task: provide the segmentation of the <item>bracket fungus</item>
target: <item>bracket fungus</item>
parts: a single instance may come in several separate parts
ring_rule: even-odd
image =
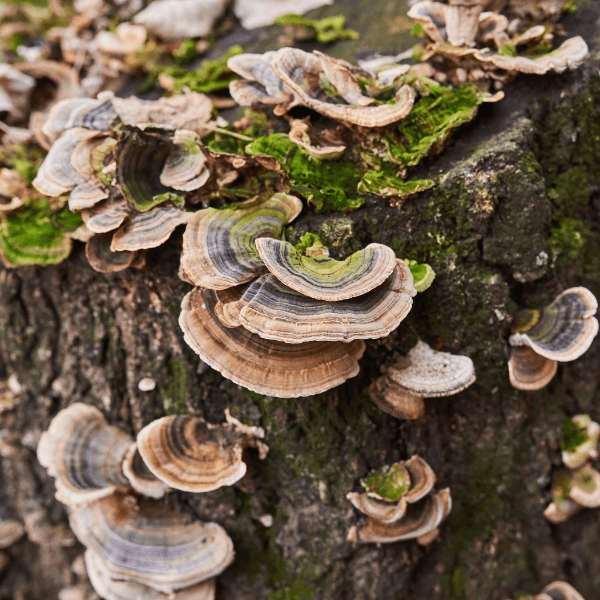
[[[137,443],[133,442],[125,454],[122,463],[122,471],[132,488],[138,493],[151,498],[162,498],[170,488],[167,484],[157,478],[149,469],[139,453]]]
[[[216,579],[214,578],[190,586],[172,593],[167,594],[137,582],[115,579],[111,575],[111,571],[106,565],[101,556],[89,548],[85,553],[85,564],[90,581],[96,593],[105,600],[214,600],[216,592]]]
[[[9,124],[22,121],[29,115],[31,95],[36,83],[34,78],[14,68],[10,65],[4,63],[0,65],[0,113],[6,113]]]
[[[140,455],[150,471],[159,479],[175,489],[193,492],[208,492],[224,486],[232,485],[246,474],[246,465],[242,459],[244,447],[262,445],[262,450],[266,455],[266,446],[258,439],[264,437],[264,431],[253,427],[251,431],[240,429],[232,420],[224,425],[213,425],[201,419],[186,415],[172,415],[154,421],[141,430],[136,439]]]
[[[366,127],[383,127],[399,121],[410,113],[417,94],[409,85],[402,85],[396,92],[393,103],[373,104],[373,99],[364,95],[353,72],[357,68],[344,61],[334,59],[320,52],[309,53],[296,48],[283,48],[263,55],[241,55],[229,60],[228,67],[246,79],[230,83],[230,94],[242,107],[257,104],[274,105],[274,113],[280,116],[294,106],[300,104],[330,118],[346,123]],[[329,93],[319,84],[322,76],[335,91],[335,95]],[[347,103],[338,103],[341,96]]]
[[[233,7],[234,13],[245,29],[252,29],[273,24],[278,17],[292,13],[297,14],[302,14],[316,8],[323,6],[332,4],[334,0],[235,0]]]
[[[451,511],[451,498],[449,488],[436,492],[432,491],[436,480],[435,474],[429,465],[416,454],[410,460],[393,464],[388,468],[373,472],[360,483],[366,489],[366,493],[349,493],[346,498],[359,510],[369,517],[368,525],[358,530],[353,527],[348,536],[348,541],[366,543],[388,543],[415,538],[421,546],[431,543],[439,533],[438,527]]]
[[[508,340],[512,347],[509,363],[509,376],[512,385],[518,389],[529,390],[541,389],[550,381],[556,372],[558,362],[568,362],[578,358],[587,351],[598,332],[598,320],[593,316],[597,310],[597,300],[590,291],[582,287],[566,289],[547,307],[537,310],[533,309],[520,311],[511,327],[512,334]]]
[[[562,456],[563,464],[570,469],[578,469],[589,461],[598,458],[598,443],[600,436],[600,425],[592,420],[588,414],[579,414],[565,421],[565,427],[561,444]]]
[[[425,408],[424,397],[443,397],[456,394],[470,386],[476,378],[473,362],[469,357],[436,351],[420,340],[410,351],[406,357],[402,357],[396,363],[384,368],[384,374],[369,387],[370,397],[382,411],[402,419],[414,419],[423,417]]]
[[[93,501],[115,493],[119,489],[129,488],[129,482],[122,472],[121,465],[131,442],[127,436],[107,424],[101,412],[95,407],[79,403],[75,403],[58,413],[40,439],[37,452],[38,460],[56,480],[57,496],[61,501],[70,506]]]
[[[0,551],[7,548],[18,541],[25,533],[25,528],[20,521],[13,519],[0,519]]]
[[[584,600],[584,598],[568,583],[560,581],[556,581],[548,585],[542,590],[542,594],[540,595],[539,600]]]
[[[186,274],[196,285],[217,290],[228,288],[252,280],[266,270],[255,247],[255,241],[263,236],[279,237],[283,230],[283,226],[296,218],[302,209],[302,202],[297,198],[288,194],[278,193],[269,198],[253,200],[242,203],[238,206],[221,210],[210,208],[195,212],[185,229],[181,264]]]
[[[197,288],[186,295],[182,303],[182,310],[179,320],[186,341],[204,362],[235,383],[258,393],[281,397],[293,397],[313,395],[332,388],[357,375],[359,370],[358,361],[364,352],[365,346],[361,339],[350,343],[336,342],[308,342],[300,344],[290,344],[267,340],[241,327],[228,328],[219,321],[215,314],[215,307],[218,301],[214,291]]]
[[[232,541],[220,525],[192,519],[189,515],[179,512],[159,501],[137,499],[130,495],[118,493],[91,503],[71,508],[69,516],[71,525],[77,538],[101,559],[107,576],[115,580],[132,581],[162,592],[167,595],[213,578],[222,572],[235,559]]]

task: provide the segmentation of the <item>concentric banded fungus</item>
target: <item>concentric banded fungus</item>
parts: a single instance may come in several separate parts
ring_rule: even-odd
[[[203,523],[154,500],[138,501],[131,495],[115,494],[92,503],[73,508],[70,512],[70,522],[76,536],[87,548],[93,550],[101,559],[112,579],[137,582],[167,594],[207,580],[219,574],[233,561],[234,553],[232,541],[222,527],[215,523]]]
[[[75,403],[57,414],[40,440],[37,453],[39,461],[56,480],[57,495],[61,501],[69,505],[75,505],[92,501],[114,493],[117,489],[130,487],[121,470],[122,461],[131,443],[130,439],[115,428],[107,425],[102,413],[95,407],[79,403]]]
[[[193,492],[208,492],[224,486],[232,485],[246,474],[246,465],[242,459],[242,450],[248,445],[252,445],[252,439],[238,430],[232,424],[220,425],[213,425],[201,419],[185,415],[171,415],[155,421],[147,426],[138,434],[137,441],[139,452],[150,471],[158,478],[173,488]]]
[[[395,365],[385,368],[383,376],[373,382],[369,390],[372,400],[385,412],[399,418],[415,419],[424,415],[424,397],[442,397],[456,394],[471,385],[476,379],[473,362],[469,357],[435,351],[420,340],[412,350]]]
[[[183,191],[191,191],[197,189],[206,183],[210,174],[205,165],[206,159],[197,142],[197,134],[190,131],[179,130],[175,132],[173,140],[174,148],[170,151],[160,176],[160,182],[167,187]]]
[[[90,581],[96,593],[105,600],[215,600],[215,578],[193,585],[168,595],[136,582],[113,579],[109,570],[101,557],[92,550],[88,549],[85,553],[85,563]]]
[[[563,464],[570,469],[577,469],[585,465],[585,463],[598,457],[598,443],[600,436],[600,425],[592,420],[589,415],[581,414],[566,420],[563,435],[563,439],[561,444]]]
[[[449,487],[438,492],[432,493],[417,504],[409,505],[404,516],[396,523],[391,525],[377,522],[371,519],[368,524],[356,533],[356,538],[349,541],[357,541],[361,543],[390,543],[398,541],[421,538],[428,543],[435,539],[433,533],[451,511],[451,497]]]
[[[217,299],[214,291],[197,288],[186,295],[183,301],[179,322],[184,332],[184,338],[204,362],[232,381],[255,392],[280,397],[308,396],[328,390],[355,376],[359,370],[358,362],[365,349],[364,342],[358,340],[347,344],[339,342],[309,342],[301,344],[289,344],[266,340],[242,327],[228,328],[220,323],[214,312]]]
[[[25,528],[21,522],[13,519],[0,519],[0,550],[7,548],[19,540],[25,533]]]
[[[187,225],[183,241],[182,267],[195,285],[218,290],[235,286],[253,279],[265,270],[262,262],[255,247],[255,239],[265,237],[280,237],[284,225],[296,218],[302,209],[301,201],[297,198],[283,193],[279,193],[266,200],[257,200],[243,203],[237,208],[228,208],[221,210],[210,208],[196,212]]]
[[[585,600],[569,583],[558,581],[550,584],[543,589],[542,593],[547,595],[552,600]]]
[[[158,479],[148,468],[138,451],[137,443],[133,442],[123,458],[122,469],[123,473],[128,480],[132,488],[139,493],[152,498],[162,498],[169,489],[168,485]]]
[[[274,275],[265,275],[249,286],[238,302],[222,307],[226,317],[232,317],[231,310],[237,311],[237,323],[264,338],[290,343],[298,343],[312,341],[349,341],[360,339],[384,337],[394,330],[406,316],[412,307],[412,297],[415,293],[412,287],[412,277],[406,264],[398,259],[396,268],[383,284],[356,298],[334,302],[327,302],[308,297],[284,285]],[[227,322],[235,323],[234,317]]]
[[[256,239],[256,248],[267,269],[285,285],[308,297],[326,301],[338,301],[363,295],[384,283],[398,265],[393,249],[380,244],[371,244],[362,250],[354,253],[344,261],[337,261],[324,254],[314,257],[304,256],[293,247],[290,243],[270,238]]]
[[[86,257],[90,265],[95,270],[102,273],[119,272],[131,266],[136,266],[143,261],[143,253],[127,251],[121,252],[114,252],[110,250],[112,235],[101,234],[92,236],[86,244]]]
[[[551,380],[557,372],[557,362],[539,355],[531,348],[524,346],[516,346],[511,349],[510,357],[508,365],[510,383],[517,389],[529,391],[538,390],[546,386]]]
[[[598,320],[592,316],[597,312],[597,300],[590,291],[582,287],[575,287],[562,292],[551,305],[543,309],[522,311],[517,317],[513,325],[513,334],[509,339],[510,344],[514,346],[529,346],[538,354],[549,359],[564,362],[577,359],[587,350],[598,332]]]
[[[425,461],[415,454],[409,461],[396,463],[390,467],[379,472],[373,472],[366,479],[361,481],[361,485],[365,488],[366,493],[349,493],[346,497],[359,510],[377,522],[389,524],[399,521],[406,513],[407,505],[417,502],[430,493],[436,481],[436,477],[433,471]]]

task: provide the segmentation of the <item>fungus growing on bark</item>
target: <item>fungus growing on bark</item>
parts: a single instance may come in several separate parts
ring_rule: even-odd
[[[247,59],[245,54],[230,60],[230,68],[247,79],[230,84],[230,92],[239,105],[248,106],[258,103],[275,105],[275,114],[282,115],[295,105],[300,104],[333,119],[364,127],[382,127],[398,121],[407,116],[415,102],[416,94],[410,86],[404,85],[397,90],[392,104],[372,105],[372,99],[364,95],[352,71],[358,69],[343,61],[337,60],[318,52],[308,53],[296,48],[284,48],[261,56],[253,55]],[[320,73],[329,78],[329,84],[336,91],[331,95],[320,85]],[[339,103],[339,96],[352,103],[346,104]]]
[[[298,14],[302,14],[316,8],[327,5],[332,4],[334,0],[235,0],[233,8],[235,14],[245,29],[252,29],[273,24],[278,17],[292,13]]]
[[[115,252],[110,249],[111,245],[112,235],[108,234],[93,235],[87,242],[85,253],[91,267],[98,272],[105,273],[118,272],[133,266],[141,266],[144,262],[144,256],[142,252],[138,251],[131,251]]]
[[[546,358],[536,353],[533,349],[526,346],[516,346],[511,348],[508,366],[510,383],[517,389],[529,391],[538,390],[546,386],[552,379],[557,371],[557,361]]]
[[[100,555],[88,548],[85,552],[85,563],[89,579],[96,593],[105,600],[214,600],[216,591],[215,587],[216,579],[212,578],[177,591],[167,594],[137,582],[117,579],[113,578],[111,572]]]
[[[398,418],[407,419],[415,419],[423,416],[425,407],[423,399],[427,397],[443,397],[456,394],[470,386],[476,379],[473,361],[468,357],[436,351],[420,340],[405,357],[384,369],[384,375],[373,382],[369,389],[371,398],[381,410]]]
[[[121,464],[131,442],[127,436],[107,424],[101,412],[95,407],[79,403],[75,403],[58,413],[40,439],[37,452],[38,460],[56,480],[57,497],[66,504],[71,506],[93,501],[115,493],[119,489],[130,487],[128,481],[122,473]]]
[[[364,341],[358,340],[349,343],[337,342],[308,342],[300,344],[290,344],[267,340],[241,327],[229,328],[220,323],[215,314],[215,307],[218,301],[214,291],[196,288],[185,296],[179,320],[186,341],[204,362],[232,381],[255,392],[280,397],[308,396],[328,390],[355,376],[359,370],[358,362],[365,349]]]
[[[114,55],[124,57],[142,49],[147,36],[147,29],[142,25],[137,25],[126,22],[121,22],[116,27],[114,33],[110,31],[101,31],[97,33],[94,39],[94,43],[99,51],[110,55]]]
[[[542,591],[542,596],[539,600],[546,600],[543,596],[544,593],[549,600],[584,600],[584,598],[568,583],[560,581],[556,581],[545,587]]]
[[[236,207],[219,210],[210,208],[194,213],[186,228],[183,240],[183,249],[181,264],[188,277],[193,281],[195,285],[218,290],[232,287],[251,280],[266,270],[255,247],[255,240],[264,236],[280,237],[284,225],[296,218],[302,209],[302,202],[296,197],[281,193],[276,193],[271,198],[254,200],[243,203]]]
[[[29,115],[31,94],[36,83],[34,78],[14,68],[10,65],[4,63],[0,65],[0,113],[6,113],[8,123],[15,123],[23,121]]]
[[[7,548],[19,540],[25,533],[25,528],[20,521],[13,519],[0,519],[0,551]]]
[[[137,443],[133,442],[130,446],[123,459],[122,468],[123,473],[135,491],[145,496],[152,498],[162,498],[170,488],[167,484],[157,478],[147,467],[138,450]]]
[[[173,488],[191,492],[208,492],[224,486],[232,485],[246,474],[246,465],[241,457],[245,447],[257,445],[257,438],[264,438],[264,431],[255,427],[251,432],[241,430],[231,422],[224,425],[213,425],[201,419],[186,415],[172,415],[154,421],[141,430],[137,437],[138,450],[149,470],[159,479]]]
[[[600,425],[592,420],[589,415],[584,414],[580,414],[566,420],[561,445],[563,464],[570,469],[577,469],[583,466],[590,460],[595,460],[598,456],[598,443],[600,436]]]
[[[284,285],[274,275],[265,275],[251,284],[237,302],[225,304],[223,310],[226,318],[265,338],[290,343],[298,343],[310,341],[351,341],[357,339],[372,339],[386,336],[397,327],[411,309],[414,292],[410,271],[402,261],[398,260],[396,268],[382,284],[369,292],[358,297],[334,302],[319,300],[306,296]]]
[[[589,508],[596,508],[600,507],[600,473],[588,464],[587,464],[573,472],[571,479],[570,491],[569,492],[570,496],[578,505]]]
[[[398,264],[392,249],[381,244],[371,244],[342,261],[337,261],[329,257],[326,249],[319,255],[312,257],[300,254],[290,243],[270,238],[261,238],[256,240],[256,248],[267,269],[282,283],[303,295],[320,300],[335,302],[363,295],[381,285],[392,273]]]
[[[215,523],[206,523],[192,518],[156,500],[138,500],[132,495],[118,493],[91,503],[75,507],[70,510],[70,523],[77,538],[101,559],[107,575],[113,579],[137,582],[167,595],[208,580],[218,575],[233,561],[234,553],[232,541],[222,527]]]
[[[224,10],[227,4],[226,0],[157,0],[133,17],[133,22],[143,26],[150,32],[166,41],[174,41],[207,36],[212,30],[213,26]]]
[[[431,266],[425,263],[419,264],[413,260],[407,260],[404,262],[409,266],[413,279],[413,286],[416,291],[420,293],[426,291],[432,284],[436,276],[435,272]]]
[[[327,160],[339,158],[347,147],[345,146],[314,146],[309,135],[310,127],[308,123],[297,119],[292,121],[291,128],[288,135],[290,140],[302,147],[313,157],[323,160]]]
[[[549,359],[564,362],[575,360],[586,352],[598,332],[598,322],[594,315],[598,306],[595,296],[587,288],[577,287],[563,291],[548,307],[538,310],[526,310],[519,313],[512,326],[512,334],[509,339],[511,346],[529,346],[539,355]]]
[[[408,504],[414,504],[431,492],[436,480],[434,472],[424,460],[415,454],[409,461],[395,463],[388,468],[373,472],[360,483],[367,492],[363,493],[350,492],[346,497],[356,508],[375,521],[386,524],[395,523],[405,516]]]

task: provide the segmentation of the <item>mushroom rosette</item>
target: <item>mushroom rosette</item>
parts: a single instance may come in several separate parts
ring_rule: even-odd
[[[409,461],[396,463],[387,468],[370,473],[361,483],[366,493],[349,493],[346,498],[359,510],[369,517],[368,525],[358,530],[353,527],[348,536],[349,541],[365,543],[389,543],[402,540],[415,539],[422,545],[430,544],[439,534],[438,527],[451,511],[451,496],[448,488],[438,492],[432,491],[436,480],[435,474],[429,465],[416,454]]]
[[[374,381],[369,389],[371,398],[382,411],[402,419],[414,419],[422,417],[425,410],[424,397],[444,397],[456,394],[470,386],[476,379],[473,361],[468,357],[433,350],[424,341],[419,341],[415,347],[404,357],[384,369],[384,375]]]
[[[509,375],[511,383],[515,388],[525,390],[539,390],[550,382],[557,370],[557,362],[568,362],[578,358],[587,351],[598,332],[598,321],[594,316],[597,310],[597,300],[590,291],[582,287],[576,287],[564,291],[547,307],[537,310],[533,309],[520,311],[511,326],[512,334],[509,339],[511,350],[509,362]]]

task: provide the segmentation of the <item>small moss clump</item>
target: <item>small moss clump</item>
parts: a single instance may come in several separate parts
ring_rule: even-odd
[[[297,36],[303,39],[315,39],[319,42],[324,43],[329,43],[340,40],[351,39],[358,39],[360,34],[356,31],[351,29],[344,29],[345,19],[344,15],[338,15],[324,18],[319,20],[309,19],[297,14],[287,14],[279,17],[275,19],[275,24],[296,28],[308,29],[309,35]]]
[[[432,180],[422,180],[404,181],[396,175],[390,173],[387,169],[378,171],[369,171],[363,176],[358,185],[358,192],[364,194],[371,193],[384,196],[392,196],[401,199],[411,196],[417,193],[433,187],[434,183]]]
[[[567,452],[574,452],[576,449],[587,441],[587,437],[585,433],[585,429],[576,424],[572,419],[567,418],[564,424],[562,439],[560,445],[561,450]]]
[[[413,260],[405,260],[410,270],[413,277],[413,286],[417,292],[425,292],[431,285],[435,278],[435,272],[431,266],[427,264],[419,264]]]
[[[326,248],[323,244],[319,235],[308,232],[302,236],[301,240],[294,246],[297,251],[306,256],[307,249],[317,247],[322,248]]]
[[[393,501],[398,501],[402,496],[406,494],[410,487],[410,478],[406,470],[401,463],[395,463],[392,465],[384,468],[379,471],[372,471],[365,479],[361,480],[361,484],[368,493],[374,493],[386,500]]]
[[[359,208],[365,201],[361,198],[355,198],[360,177],[360,172],[351,159],[343,157],[335,161],[321,161],[311,156],[307,151],[293,143],[286,134],[275,134],[267,137],[260,137],[246,146],[246,152],[251,155],[271,156],[277,158],[283,169],[288,174],[290,181],[290,188],[306,197],[308,201],[314,205],[317,213],[339,211]]]

